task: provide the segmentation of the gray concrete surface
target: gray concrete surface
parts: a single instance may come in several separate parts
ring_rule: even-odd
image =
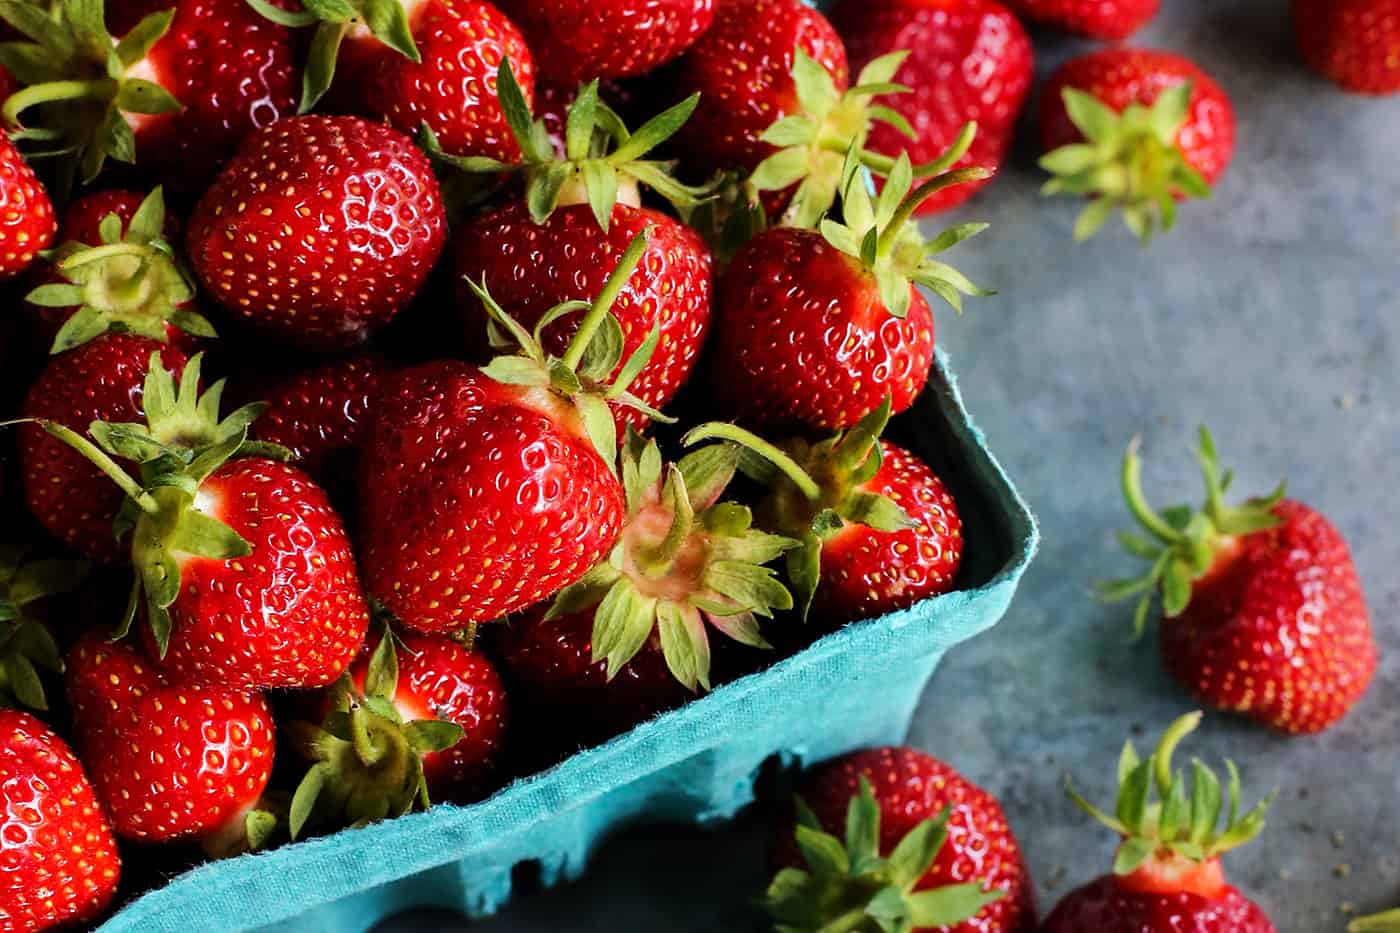
[[[1385,657],[1370,695],[1340,727],[1317,739],[1281,739],[1229,718],[1212,717],[1189,751],[1212,761],[1228,755],[1240,762],[1248,789],[1281,791],[1265,837],[1226,862],[1232,880],[1267,907],[1283,933],[1342,931],[1345,911],[1400,904],[1400,506],[1400,370],[1400,101],[1350,98],[1304,72],[1295,62],[1283,0],[1170,1],[1140,43],[1185,51],[1224,84],[1237,103],[1240,149],[1213,202],[1185,207],[1179,229],[1145,252],[1117,225],[1082,247],[1069,240],[1077,204],[1041,202],[1031,148],[1018,153],[999,181],[957,216],[991,220],[994,228],[959,254],[961,267],[1002,296],[970,303],[966,318],[940,315],[940,338],[953,355],[969,405],[1043,522],[1044,549],[1002,626],[951,655],[928,689],[909,741],[945,758],[1001,797],[1028,856],[1045,904],[1106,868],[1115,842],[1065,802],[1061,784],[1070,769],[1093,798],[1110,794],[1111,765],[1126,733],[1155,731],[1190,704],[1159,669],[1153,643],[1130,644],[1128,609],[1099,605],[1089,595],[1090,581],[1129,570],[1111,535],[1126,519],[1114,485],[1121,447],[1134,432],[1144,434],[1148,481],[1159,502],[1197,496],[1197,477],[1188,449],[1196,423],[1206,420],[1240,476],[1237,488],[1263,490],[1285,474],[1293,494],[1325,510],[1351,540]],[[708,931],[752,928],[746,900],[764,885],[761,813],[717,833],[658,829],[611,843],[582,883],[520,899],[496,918],[469,926],[478,931]],[[1036,38],[1041,72],[1089,45],[1042,34]],[[460,918],[422,913],[384,925],[383,932],[464,928]]]

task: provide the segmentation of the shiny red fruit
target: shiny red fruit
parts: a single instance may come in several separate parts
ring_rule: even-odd
[[[1352,92],[1376,95],[1400,93],[1400,0],[1293,0],[1292,9],[1295,32],[1303,59],[1311,68]]]
[[[1193,893],[1147,893],[1129,890],[1117,876],[1105,876],[1066,895],[1040,928],[1040,933],[1213,933],[1275,933],[1275,927],[1262,910],[1232,887],[1227,887],[1216,897],[1207,897]]]
[[[269,406],[253,425],[250,433],[258,439],[283,446],[291,450],[296,464],[323,485],[340,481],[352,471],[369,419],[378,399],[385,363],[374,354],[361,354],[321,365],[281,380],[260,396]]]
[[[1124,40],[1152,20],[1159,10],[1161,0],[1006,0],[1007,4],[1019,15],[1030,21],[1074,34],[1107,41]]]
[[[29,267],[40,252],[52,244],[57,227],[53,206],[46,190],[7,135],[0,134],[0,280],[11,278]]]

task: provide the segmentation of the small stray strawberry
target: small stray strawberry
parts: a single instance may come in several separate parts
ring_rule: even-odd
[[[12,278],[29,267],[41,251],[49,247],[57,230],[53,206],[47,192],[7,134],[0,133],[0,280]]]
[[[1143,761],[1128,741],[1118,762],[1118,799],[1113,815],[1094,807],[1070,787],[1069,796],[1084,812],[1122,836],[1111,873],[1067,894],[1042,925],[1040,933],[1250,933],[1275,933],[1275,927],[1261,909],[1226,882],[1219,857],[1247,843],[1260,833],[1273,795],[1241,815],[1239,771],[1228,761],[1228,793],[1223,792],[1218,776],[1198,760],[1194,762],[1190,774],[1172,769],[1171,757],[1180,741],[1200,725],[1200,712],[1181,717],[1167,729],[1154,753]],[[1152,801],[1154,786],[1159,800]]]
[[[1303,58],[1310,67],[1350,92],[1377,95],[1400,93],[1400,0],[1293,0],[1292,13],[1297,42]]]
[[[0,931],[15,933],[94,921],[116,893],[120,871],[120,859],[115,839],[82,766],[65,743],[38,719],[24,712],[0,709],[0,867]]]
[[[1212,436],[1201,427],[1198,457],[1206,487],[1206,502],[1199,512],[1183,506],[1157,512],[1143,498],[1137,442],[1130,444],[1122,466],[1122,488],[1128,509],[1148,535],[1123,532],[1118,538],[1128,552],[1152,564],[1142,577],[1104,583],[1099,592],[1110,601],[1140,596],[1135,615],[1137,632],[1143,633],[1154,598],[1160,592],[1163,612],[1158,641],[1165,668],[1200,701],[1218,709],[1241,713],[1285,733],[1318,733],[1337,723],[1365,693],[1377,666],[1377,651],[1361,583],[1343,537],[1320,512],[1285,497],[1283,484],[1268,496],[1229,507],[1223,499],[1234,474],[1221,470]]]
[[[57,643],[43,620],[32,615],[34,604],[50,596],[71,592],[83,581],[88,567],[84,562],[57,560],[37,560],[25,562],[26,549],[18,546],[0,546],[0,706],[22,706],[41,711],[49,709],[43,685],[36,667],[60,674],[63,670],[62,656]]]
[[[1159,10],[1161,0],[1004,0],[1016,13],[1029,21],[1071,33],[1105,41],[1120,41],[1127,38],[1153,19]]]
[[[360,354],[312,368],[277,383],[264,396],[266,409],[249,430],[255,439],[284,447],[292,452],[296,464],[324,486],[334,485],[351,473],[379,395],[381,381],[386,375],[384,361],[372,354]]]

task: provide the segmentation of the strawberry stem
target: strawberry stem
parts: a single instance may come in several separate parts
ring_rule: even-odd
[[[1121,483],[1125,502],[1136,520],[1147,530],[1165,544],[1174,545],[1184,540],[1184,536],[1167,522],[1147,503],[1141,487],[1141,459],[1138,454],[1141,438],[1136,436],[1130,443],[1124,458],[1121,471]]]
[[[86,98],[106,100],[116,96],[119,84],[112,77],[87,81],[67,80],[46,82],[30,86],[12,95],[4,102],[3,113],[6,122],[12,126],[23,126],[19,115],[31,107],[53,102]]]
[[[79,453],[110,478],[146,513],[154,516],[160,509],[155,499],[103,451],[90,441],[63,425],[50,421],[41,420],[37,422],[49,434]]]
[[[985,168],[974,166],[940,174],[928,180],[918,187],[904,200],[880,235],[879,240],[879,255],[888,255],[897,241],[901,232],[919,206],[935,193],[949,187],[990,177],[992,172]]]
[[[964,125],[951,145],[935,160],[913,166],[913,173],[916,178],[923,178],[944,173],[967,152],[975,138],[978,128],[975,121],[970,121]],[[872,152],[862,151],[860,155],[860,161],[874,172],[883,176],[889,175],[897,162],[895,158]],[[822,142],[823,148],[832,153],[844,155],[848,152],[849,144],[838,139],[827,139]]]
[[[1160,792],[1164,800],[1170,790],[1173,780],[1173,774],[1171,766],[1171,759],[1177,747],[1183,739],[1198,728],[1203,718],[1203,713],[1198,711],[1182,716],[1172,723],[1164,733],[1156,750],[1155,761],[1155,776]]]
[[[577,369],[590,343],[624,287],[638,266],[651,237],[653,228],[649,226],[633,239],[624,253],[617,267],[595,299],[561,360],[564,365],[571,370]]]
[[[821,499],[822,489],[811,476],[793,459],[777,447],[754,434],[734,425],[722,422],[712,422],[698,426],[686,434],[682,441],[684,446],[691,447],[704,441],[717,439],[734,443],[763,457],[780,470],[801,492],[806,498],[815,503]]]

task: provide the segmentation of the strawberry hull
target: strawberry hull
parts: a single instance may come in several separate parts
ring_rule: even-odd
[[[442,805],[395,820],[196,868],[130,903],[99,929],[105,933],[257,930],[357,933],[398,911],[417,906],[442,907],[477,915],[493,912],[510,897],[515,866],[535,863],[546,886],[578,877],[596,848],[617,830],[644,822],[705,824],[729,818],[754,799],[754,779],[766,762],[812,763],[864,746],[897,744],[904,738],[922,691],[947,649],[986,630],[1000,620],[1039,544],[1034,518],[968,418],[941,350],[927,390],[891,427],[891,437],[924,458],[952,489],[964,518],[967,549],[957,589],[899,612],[849,625],[772,667],[719,687],[712,693],[535,775],[517,780],[484,802],[465,807]],[[820,718],[793,712],[820,707]]]

